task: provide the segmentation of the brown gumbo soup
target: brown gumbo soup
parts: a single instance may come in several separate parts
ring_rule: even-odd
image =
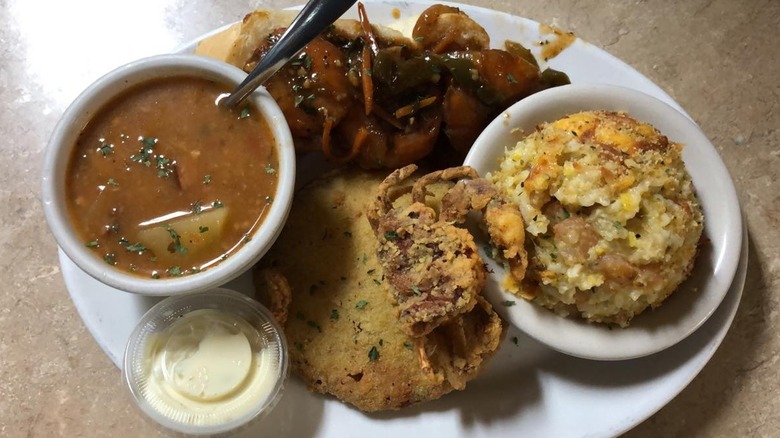
[[[273,136],[267,123],[253,106],[246,106],[233,110],[220,107],[216,102],[232,87],[205,79],[185,76],[154,80],[133,87],[114,99],[94,116],[81,133],[69,162],[66,183],[67,203],[74,227],[86,245],[113,267],[145,277],[163,278],[195,273],[213,266],[228,257],[250,239],[270,208],[276,190],[278,177],[278,155]]]

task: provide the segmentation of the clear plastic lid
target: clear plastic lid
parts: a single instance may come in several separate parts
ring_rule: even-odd
[[[149,309],[131,335],[125,351],[123,377],[134,399],[142,411],[155,421],[168,429],[191,435],[213,435],[237,430],[259,419],[271,410],[279,398],[288,373],[288,359],[287,346],[282,330],[268,310],[259,303],[237,292],[225,289],[215,289],[205,292],[167,298]]]

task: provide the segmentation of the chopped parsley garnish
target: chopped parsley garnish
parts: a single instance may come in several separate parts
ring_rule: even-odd
[[[142,138],[140,140],[145,147],[148,148],[152,148],[157,142],[157,138],[151,137]]]
[[[198,200],[191,204],[191,209],[194,214],[200,214],[202,211],[202,201],[200,200]]]
[[[381,281],[377,280],[378,279],[373,279],[373,282],[377,285],[381,285]]]
[[[302,103],[304,99],[303,96],[299,95],[296,95],[294,101],[294,106],[297,107]]]
[[[414,285],[410,287],[411,288],[413,292],[416,296],[420,296],[421,294],[421,292],[418,286]]]
[[[291,61],[289,65],[296,66],[302,66],[304,69],[309,70],[311,66],[312,62],[311,56],[305,53],[303,53],[298,56],[298,58]]]
[[[248,106],[245,106],[241,111],[239,116],[239,120],[240,119],[248,118],[250,115],[250,111]]]
[[[619,229],[622,228],[622,224],[618,221],[614,221],[613,224],[615,227],[615,228]]]
[[[518,337],[517,336],[513,336],[511,339],[512,342],[516,345],[518,345],[519,341]]]
[[[317,323],[312,320],[308,320],[306,324],[313,328],[314,328],[319,332],[321,333],[322,332],[321,328]]]
[[[203,179],[203,184],[206,185],[210,184],[211,182],[211,175],[205,175]]]
[[[424,37],[420,36],[416,37],[414,37],[414,40],[418,42],[422,42],[424,39]]]
[[[182,271],[180,267],[179,266],[176,266],[169,268],[167,271],[168,274],[172,276],[180,276],[182,275]]]
[[[119,185],[113,178],[109,178],[107,182],[107,185],[115,186],[115,187]]]
[[[564,219],[566,219],[570,217],[570,213],[565,209],[563,209],[563,213],[562,214]]]
[[[271,165],[269,164],[265,166],[265,172],[268,174],[274,174],[276,173],[276,169]]]
[[[379,352],[375,346],[372,346],[372,347],[369,352],[368,355],[370,361],[374,361],[378,360],[380,356]]]
[[[212,204],[213,207],[216,208],[221,208],[223,207],[223,203],[221,201],[217,200],[215,200]]]
[[[188,252],[187,248],[181,245],[181,240],[180,236],[170,225],[166,225],[166,229],[170,236],[173,241],[168,247],[168,251],[172,253],[178,253],[183,254]]]
[[[403,344],[404,348],[409,349],[407,350],[411,350],[413,346],[412,345],[411,343],[405,342]]]
[[[114,153],[114,145],[106,143],[102,143],[100,147],[96,150],[100,153],[105,157],[105,156],[110,155]]]
[[[134,244],[129,244],[131,243],[123,238],[120,240],[120,244],[125,247],[128,252],[132,252],[141,253],[146,252],[147,248],[139,242]]]
[[[384,234],[385,239],[388,240],[394,240],[398,238],[398,234],[397,233],[393,231],[389,231]]]
[[[384,339],[380,339],[379,341],[379,345],[382,346],[384,345],[383,340]]]
[[[209,227],[205,226],[199,226],[199,233],[204,233],[209,231]]]
[[[370,275],[374,273],[375,271],[375,269],[371,269],[367,271],[367,274]]]
[[[361,300],[357,302],[355,306],[358,309],[363,309],[368,303],[368,302],[364,300]]]
[[[150,159],[154,156],[153,152],[153,148],[157,141],[156,138],[149,137],[145,138],[143,137],[139,137],[139,140],[142,144],[141,148],[139,149],[138,154],[131,155],[130,158],[132,160],[143,164],[150,168],[151,163]]]
[[[339,318],[339,314],[338,309],[332,309],[332,310],[330,314],[330,318],[334,320],[338,320]]]
[[[157,172],[158,177],[165,178],[169,177],[174,171],[173,165],[175,164],[168,159],[161,155],[155,157]]]
[[[113,266],[114,265],[116,265],[116,258],[115,254],[111,253],[104,255],[104,257],[103,258],[106,263]]]
[[[85,246],[90,248],[97,247],[99,243],[98,242],[97,240],[93,240],[85,243]]]
[[[515,301],[511,300],[505,300],[507,301],[503,301],[502,304],[507,307],[510,307],[515,305],[516,304]]]
[[[512,84],[518,83],[517,79],[511,74],[513,73],[507,73],[506,77],[509,83],[514,83]]]

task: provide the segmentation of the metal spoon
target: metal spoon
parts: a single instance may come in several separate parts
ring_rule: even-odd
[[[227,97],[221,100],[221,104],[226,107],[233,107],[237,105],[269,78],[292,59],[309,43],[346,12],[351,6],[355,4],[357,0],[310,0],[304,7],[281,37],[260,61],[241,84]]]

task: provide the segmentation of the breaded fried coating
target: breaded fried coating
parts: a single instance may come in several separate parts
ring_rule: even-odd
[[[401,310],[401,322],[411,336],[423,336],[458,315],[471,310],[484,286],[486,271],[473,237],[466,229],[456,226],[464,222],[469,212],[473,210],[484,211],[491,239],[508,263],[513,274],[522,279],[527,264],[524,246],[524,223],[519,208],[505,200],[489,182],[481,178],[473,168],[465,166],[436,171],[420,177],[411,188],[411,203],[394,203],[398,194],[409,190],[402,185],[416,170],[415,164],[395,171],[382,182],[368,211],[369,221],[379,242],[378,258],[385,272],[393,294]],[[434,183],[457,181],[441,198],[441,215],[426,203],[427,188]]]
[[[297,193],[288,221],[278,241],[256,269],[272,267],[288,278],[292,295],[285,331],[290,349],[291,369],[312,391],[332,395],[364,411],[377,411],[394,409],[438,398],[456,389],[463,389],[468,381],[476,377],[499,346],[504,333],[504,325],[489,303],[477,296],[470,310],[442,324],[425,336],[413,337],[405,332],[399,318],[399,309],[388,289],[388,281],[377,258],[378,243],[366,217],[366,210],[385,175],[352,170],[341,170],[313,182]]]

